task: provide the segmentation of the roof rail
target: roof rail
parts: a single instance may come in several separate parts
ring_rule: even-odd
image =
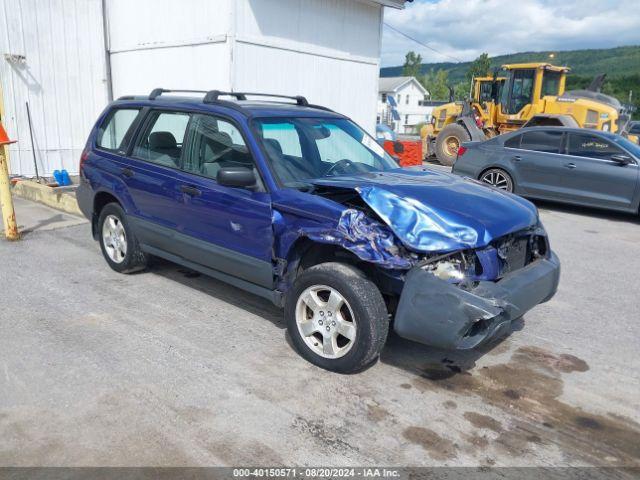
[[[245,92],[227,92],[216,90],[210,90],[205,96],[203,102],[206,103],[213,103],[217,102],[220,96],[232,96],[239,100],[246,100],[246,96],[270,97],[277,98],[283,98],[291,100],[295,100],[298,106],[308,106],[309,104],[307,100],[304,96],[291,96],[274,94]]]
[[[150,100],[155,100],[156,98],[164,93],[180,92],[181,93],[207,93],[207,91],[201,90],[187,90],[185,89],[175,90],[159,88],[155,88],[150,94],[148,98]]]

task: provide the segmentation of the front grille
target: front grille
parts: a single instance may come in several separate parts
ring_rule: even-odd
[[[499,258],[501,262],[501,267],[500,272],[501,276],[520,269],[526,266],[529,262],[531,258],[530,241],[531,237],[527,235],[528,236],[509,237],[498,244],[497,249]]]

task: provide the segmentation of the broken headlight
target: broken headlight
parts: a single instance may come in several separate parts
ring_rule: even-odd
[[[420,266],[422,269],[431,273],[439,279],[452,283],[460,283],[466,280],[471,280],[476,276],[477,270],[477,260],[475,254],[464,252],[460,252],[449,255],[436,257],[424,260]]]

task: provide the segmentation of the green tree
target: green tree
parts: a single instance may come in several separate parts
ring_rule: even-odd
[[[491,75],[491,65],[489,57],[487,53],[483,53],[472,62],[466,75],[466,79],[470,82],[472,78],[478,77],[482,77]]]
[[[422,59],[421,55],[416,53],[410,50],[405,57],[405,62],[403,66],[402,73],[403,76],[412,76],[418,78],[420,74]]]
[[[467,100],[470,96],[470,83],[465,81],[456,84],[454,88],[454,94],[455,100]]]
[[[449,90],[448,71],[441,69],[436,72],[432,70],[425,75],[422,82],[429,93],[432,100],[445,101],[449,100]]]

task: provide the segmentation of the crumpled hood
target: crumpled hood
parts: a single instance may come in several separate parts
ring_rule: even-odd
[[[311,182],[316,185],[327,187],[351,188],[357,191],[363,199],[387,224],[406,247],[419,252],[445,252],[463,249],[483,247],[499,237],[537,224],[537,212],[535,206],[523,198],[479,184],[475,181],[420,167],[416,168],[316,179]]]

